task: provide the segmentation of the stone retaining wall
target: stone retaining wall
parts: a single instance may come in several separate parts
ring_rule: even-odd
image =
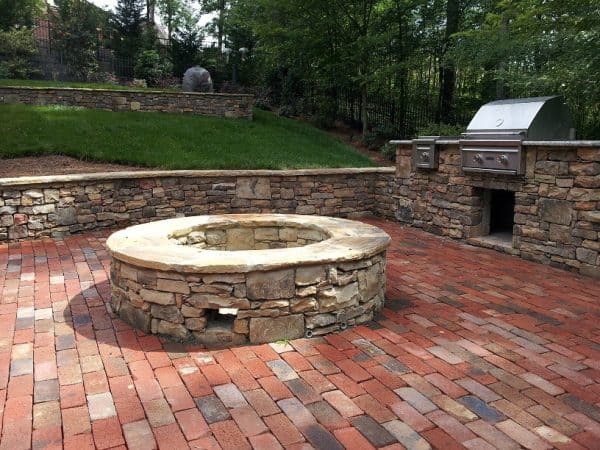
[[[0,103],[17,103],[33,105],[61,105],[117,111],[157,111],[171,113],[182,113],[233,118],[243,118],[252,119],[253,96],[242,94],[189,93],[142,90],[120,90],[73,88],[8,87],[0,87]]]
[[[393,214],[398,221],[416,226],[433,233],[459,239],[464,239],[473,244],[489,246],[539,262],[578,271],[583,274],[600,277],[600,144],[570,142],[563,145],[555,143],[528,144],[524,146],[526,157],[526,172],[524,176],[509,176],[467,173],[461,172],[459,142],[451,142],[440,145],[439,170],[415,169],[412,164],[410,142],[401,142],[397,149],[397,174],[395,182],[384,187],[388,193],[393,192],[394,203],[383,214]],[[485,233],[482,228],[485,224],[484,210],[485,192],[491,189],[515,192],[513,240],[511,247],[498,246],[479,238]]]
[[[205,171],[131,172],[41,177],[25,177],[10,179],[0,179],[0,241],[67,235],[83,231],[111,227],[121,227],[172,217],[207,214],[276,212],[280,213],[315,214],[329,216],[357,216],[369,214],[375,210],[374,194],[380,175],[393,176],[393,168],[366,168],[362,169],[332,169],[276,171]]]

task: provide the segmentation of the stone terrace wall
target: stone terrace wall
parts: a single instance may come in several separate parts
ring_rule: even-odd
[[[19,103],[33,105],[61,105],[117,111],[156,111],[172,113],[187,113],[201,115],[234,118],[243,118],[252,119],[253,96],[241,94],[188,93],[141,90],[121,90],[66,88],[10,87],[0,87],[0,103]]]
[[[412,167],[410,143],[402,143],[397,150],[397,184],[386,187],[388,192],[393,190],[394,204],[385,213],[394,215],[397,220],[426,230],[433,233],[478,243],[469,238],[481,236],[483,195],[484,189],[497,189],[515,192],[515,224],[513,232],[513,247],[510,252],[532,260],[578,271],[584,274],[600,277],[600,146],[592,143],[573,143],[562,145],[553,144],[526,145],[526,175],[519,177],[464,173],[460,169],[460,151],[457,143],[442,144],[438,171],[416,170]]]
[[[394,168],[367,168],[276,171],[201,171],[134,172],[0,179],[0,241],[66,235],[83,231],[116,226],[121,227],[155,220],[180,216],[225,213],[255,213],[268,212],[341,216],[356,216],[370,214],[374,209],[374,187],[381,173],[393,176]]]

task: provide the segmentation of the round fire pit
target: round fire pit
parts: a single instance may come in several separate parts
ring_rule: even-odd
[[[383,307],[385,287],[385,252],[390,242],[389,236],[379,228],[359,222],[329,217],[273,214],[242,214],[201,216],[164,220],[130,227],[112,234],[107,241],[111,262],[112,308],[123,320],[148,333],[167,335],[180,340],[194,339],[207,345],[250,342],[259,343],[319,335],[371,320],[374,312]]]

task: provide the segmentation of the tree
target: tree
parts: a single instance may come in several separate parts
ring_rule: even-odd
[[[0,0],[0,30],[8,31],[12,26],[32,26],[35,21],[35,17],[41,12],[43,5],[42,0]]]
[[[161,16],[162,19],[167,28],[167,33],[169,44],[170,46],[174,31],[182,26],[191,24],[197,20],[192,11],[189,2],[186,0],[158,0],[158,5]]]
[[[478,27],[456,34],[455,59],[468,70],[481,75],[474,80],[472,90],[479,91],[482,99],[487,100],[505,96],[520,97],[559,94],[563,94],[571,108],[580,135],[584,137],[600,137],[600,125],[597,118],[600,113],[600,24],[600,4],[595,0],[518,0],[490,2]]]
[[[114,21],[114,25],[116,33],[113,45],[119,57],[128,58],[133,60],[140,51],[142,47],[144,37],[143,0],[119,0],[115,10]],[[145,29],[150,30],[149,26]]]
[[[452,42],[451,39],[453,35],[459,31],[461,4],[461,0],[446,0],[446,5],[444,41],[442,52],[442,62],[439,70],[440,84],[438,113],[437,117],[439,122],[446,123],[454,123],[453,106],[453,101],[456,79],[456,70],[453,61],[446,57],[450,46]]]
[[[148,27],[153,27],[155,23],[155,12],[156,0],[146,0],[146,23]]]
[[[200,63],[200,55],[202,39],[202,35],[196,26],[191,23],[184,23],[181,27],[176,30],[173,37],[171,49],[171,57],[173,65],[173,69],[174,75],[181,77],[188,68]]]
[[[96,52],[98,45],[98,30],[101,24],[101,20],[95,7],[84,0],[56,0],[56,13],[52,12],[55,25],[52,30],[53,38],[64,57],[67,67],[70,76],[76,79],[87,80],[98,71]]]
[[[30,29],[25,27],[16,27],[6,31],[0,30],[0,78],[19,78],[21,79],[28,78],[36,72],[31,68],[30,58],[37,53],[33,36]]]
[[[220,52],[223,52],[223,44],[226,31],[226,26],[227,14],[232,2],[231,0],[199,0],[202,14],[215,14],[216,17],[210,25],[209,28],[216,37],[217,39],[217,46]]]

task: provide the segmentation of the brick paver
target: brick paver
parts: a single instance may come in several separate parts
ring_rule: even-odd
[[[265,345],[209,350],[196,345],[175,344],[138,332],[112,315],[107,305],[110,296],[108,255],[103,244],[108,232],[0,245],[0,450],[24,448],[111,448],[257,448],[431,448],[600,448],[600,281],[482,249],[468,246],[384,221],[371,220],[392,235],[393,242],[388,254],[386,307],[373,323],[321,338],[292,340],[291,345]]]

